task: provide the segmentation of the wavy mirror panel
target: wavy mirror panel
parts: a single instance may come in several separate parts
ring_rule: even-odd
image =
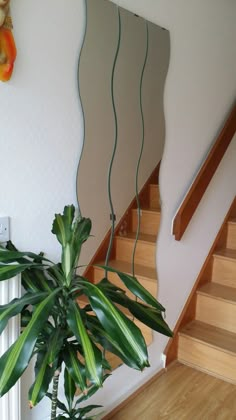
[[[84,148],[78,173],[77,192],[81,210],[83,215],[92,219],[94,236],[83,251],[82,262],[87,264],[99,246],[111,224],[110,218],[111,210],[109,203],[109,185],[112,204],[117,222],[121,218],[135,195],[135,188],[140,189],[161,159],[164,147],[165,129],[163,106],[163,95],[165,80],[169,64],[170,46],[169,32],[105,0],[87,0],[87,29],[79,67],[79,78],[80,92],[85,120],[85,135]],[[108,175],[115,147],[115,154],[110,179]],[[137,167],[142,149],[142,156],[137,179]]]

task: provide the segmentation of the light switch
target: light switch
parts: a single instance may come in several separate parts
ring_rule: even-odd
[[[10,230],[9,225],[10,225],[9,221],[9,217],[0,217],[0,243],[1,243],[9,241],[10,237]]]

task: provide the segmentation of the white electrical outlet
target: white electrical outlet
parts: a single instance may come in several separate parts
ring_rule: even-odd
[[[163,364],[163,368],[166,368],[166,356],[163,352],[161,355],[161,359]]]
[[[10,237],[10,229],[9,225],[10,225],[9,221],[9,217],[0,217],[0,243],[3,243],[9,241]]]

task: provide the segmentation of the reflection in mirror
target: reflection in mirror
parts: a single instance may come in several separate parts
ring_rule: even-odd
[[[124,272],[134,273],[140,282],[153,294],[157,297],[156,250],[156,239],[160,221],[160,212],[158,183],[159,165],[163,153],[165,134],[165,127],[163,107],[163,91],[169,63],[170,49],[170,41],[169,32],[121,8],[106,0],[87,0],[87,29],[79,66],[79,83],[85,122],[85,136],[84,147],[77,180],[77,193],[82,214],[92,219],[94,237],[90,239],[89,247],[85,248],[82,257],[83,264],[89,261],[100,263],[105,261]],[[104,272],[98,268],[94,269],[88,268],[86,274],[95,283],[104,276]],[[137,321],[148,344],[152,341],[151,331]],[[120,286],[119,280],[110,273],[112,281]],[[114,235],[107,234],[111,225],[115,230]],[[119,364],[119,360],[112,360],[113,367]],[[138,243],[134,241],[139,230]],[[136,198],[136,188],[140,194]],[[106,252],[110,243],[110,253]],[[141,211],[137,210],[140,203]]]

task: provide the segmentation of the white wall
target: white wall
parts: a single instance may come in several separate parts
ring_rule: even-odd
[[[76,203],[76,171],[82,140],[82,121],[77,90],[77,64],[85,21],[83,4],[82,0],[71,0],[67,3],[63,0],[20,0],[12,0],[12,13],[14,24],[14,32],[18,53],[13,79],[7,84],[0,84],[0,107],[1,113],[0,122],[0,213],[11,216],[11,238],[20,249],[29,249],[37,252],[45,250],[51,258],[59,258],[55,237],[50,233],[54,213],[62,210],[65,204]],[[44,419],[46,414],[43,409],[44,404],[32,411],[28,410],[27,397],[28,386],[32,381],[30,371],[23,383],[22,419]]]
[[[81,115],[77,90],[77,64],[84,24],[82,1],[72,0],[67,11],[64,0],[41,1],[23,0],[19,2],[12,0],[12,12],[14,24],[14,32],[18,53],[13,78],[9,83],[0,85],[0,99],[1,119],[0,140],[1,144],[0,157],[1,184],[0,201],[0,213],[9,215],[11,219],[12,240],[21,248],[30,248],[36,251],[45,250],[53,257],[58,257],[54,239],[50,232],[52,219],[55,212],[61,211],[64,205],[75,202],[76,168],[81,146],[82,132]]]
[[[145,0],[122,0],[119,4],[169,29],[171,34],[171,60],[165,94],[166,138],[165,152],[161,169],[161,192],[163,204],[163,214],[158,246],[158,261],[160,285],[160,299],[167,307],[167,319],[173,327],[211,244],[235,193],[235,173],[236,163],[235,140],[226,154],[208,191],[199,208],[189,229],[180,243],[176,243],[170,235],[172,217],[192,178],[218,130],[219,124],[235,97],[235,78],[236,72],[235,49],[236,28],[235,24],[236,4],[233,0],[208,0],[197,2],[193,0]],[[0,86],[1,127],[0,134],[0,178],[1,182],[0,213],[12,216],[12,239],[21,248],[29,248],[36,251],[43,249],[52,257],[58,255],[55,242],[49,233],[53,212],[61,210],[64,204],[75,202],[75,176],[82,136],[82,127],[76,90],[76,64],[84,24],[82,0],[71,0],[69,8],[63,0],[40,1],[24,0],[12,0],[12,6],[18,55],[14,76],[11,82]],[[159,335],[150,349],[152,368],[140,374],[123,367],[110,379],[96,398],[109,409],[161,366],[160,356],[166,341]],[[43,404],[31,412],[23,410],[22,419],[27,420],[43,420],[46,416]],[[25,396],[27,380],[23,386]]]

